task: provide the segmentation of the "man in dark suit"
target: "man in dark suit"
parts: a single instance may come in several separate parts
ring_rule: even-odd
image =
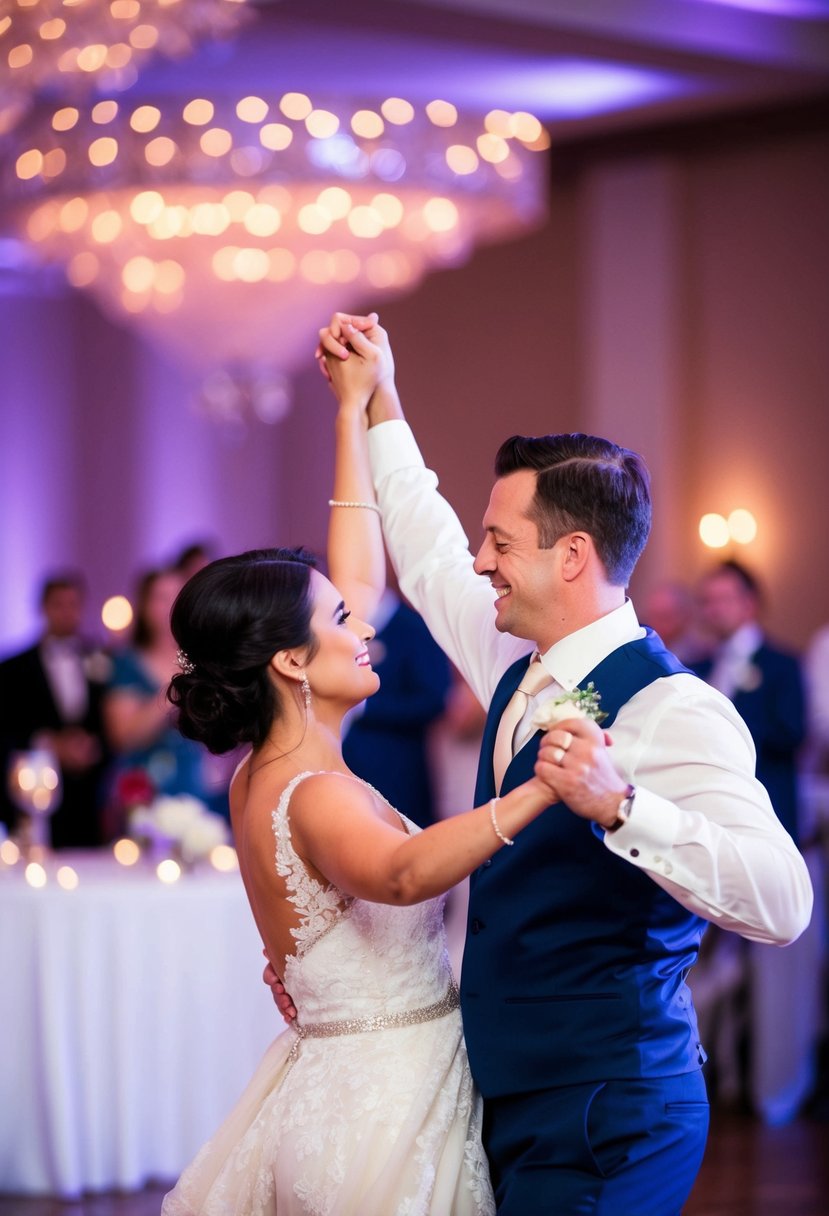
[[[108,656],[88,644],[80,635],[85,589],[82,577],[73,571],[48,577],[43,585],[40,602],[46,627],[38,643],[0,663],[0,736],[4,777],[0,799],[0,813],[9,826],[15,824],[19,811],[9,796],[6,776],[11,752],[45,747],[55,755],[62,773],[62,799],[51,819],[51,843],[55,849],[92,847],[102,844],[100,788],[105,756],[101,717],[101,702],[109,667]]]
[[[806,698],[799,658],[768,641],[759,622],[762,600],[759,583],[748,569],[732,559],[721,563],[704,577],[698,590],[701,621],[717,642],[715,652],[707,659],[691,664],[694,671],[731,700],[750,731],[757,753],[757,777],[766,788],[778,817],[795,842],[799,843],[797,772],[798,752],[806,737]]]
[[[451,682],[449,662],[433,640],[421,618],[392,592],[387,590],[371,622],[377,632],[368,645],[373,667],[380,678],[380,689],[353,718],[343,741],[343,756],[350,769],[380,791],[396,809],[424,828],[435,822],[434,795],[428,752],[428,728],[444,710]]]

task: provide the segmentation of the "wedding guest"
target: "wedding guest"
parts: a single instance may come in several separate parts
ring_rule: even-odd
[[[484,1096],[484,1138],[501,1216],[550,1211],[675,1216],[689,1193],[702,1158],[708,1121],[701,1048],[686,979],[708,919],[752,939],[783,944],[799,936],[809,919],[813,895],[805,865],[753,773],[753,749],[748,731],[727,699],[687,672],[652,632],[641,628],[625,590],[650,528],[649,478],[640,456],[601,438],[578,434],[508,439],[499,450],[481,547],[473,559],[459,522],[424,465],[395,393],[386,391],[369,402],[368,447],[385,536],[403,593],[423,616],[435,638],[489,709],[475,798],[495,808],[540,765],[555,791],[554,806],[474,874],[461,987],[463,1021],[472,1072]],[[321,336],[321,355],[347,361],[359,330],[371,330],[377,320],[337,314]],[[585,702],[595,715],[598,693],[604,723],[573,715],[545,731],[536,726],[540,700]],[[282,1009],[291,1007],[275,985]]]
[[[799,844],[803,841],[798,760],[806,735],[806,702],[800,659],[769,639],[762,625],[763,597],[758,579],[744,564],[728,559],[710,570],[699,582],[698,597],[701,623],[716,643],[711,658],[693,665],[695,671],[731,700],[750,731],[755,746],[757,776],[769,792],[775,812],[792,839]],[[749,943],[744,954],[747,979],[747,1056],[742,1083],[750,1104],[768,1123],[782,1124],[793,1118],[813,1087],[820,998],[818,980],[822,915],[818,915],[796,944],[787,952],[771,951],[765,945]],[[708,974],[715,979],[734,967],[734,957],[724,942],[712,953]],[[786,1025],[786,1035],[780,1035],[780,1025]]]
[[[798,807],[798,755],[806,737],[806,699],[800,659],[768,638],[761,624],[762,597],[759,582],[746,567],[734,560],[726,560],[707,573],[699,583],[698,598],[701,624],[715,641],[715,649],[709,658],[692,663],[693,671],[730,699],[750,731],[757,753],[757,777],[768,790],[775,813],[796,843],[800,835]]]
[[[183,583],[199,570],[203,568],[216,557],[215,546],[212,541],[202,539],[190,542],[181,549],[171,564],[173,569],[180,575]]]
[[[136,778],[142,778],[153,795],[191,794],[212,809],[227,812],[225,792],[208,785],[206,749],[181,735],[176,726],[176,712],[166,699],[166,688],[177,669],[177,647],[170,629],[170,611],[183,582],[176,570],[151,569],[139,578],[131,645],[113,655],[113,668],[104,700],[103,711],[106,734],[116,758],[110,776],[110,806],[115,819],[125,810],[129,789]]]
[[[424,828],[436,820],[434,781],[428,747],[429,729],[444,711],[451,680],[448,660],[432,638],[421,618],[388,587],[370,618],[376,635],[368,642],[372,665],[380,679],[380,690],[349,718],[343,742],[343,756],[350,769],[380,790],[399,811]]]
[[[668,649],[687,665],[704,657],[707,649],[705,642],[696,624],[696,604],[692,590],[684,584],[676,581],[664,581],[652,586],[644,598],[642,609],[642,621],[657,633]]]
[[[110,668],[109,656],[81,633],[86,590],[84,577],[74,570],[52,574],[44,581],[39,599],[45,627],[37,643],[0,663],[0,737],[2,741],[4,777],[11,751],[45,748],[54,754],[61,771],[62,792],[59,806],[50,819],[51,843],[55,849],[96,847],[102,843],[101,782],[107,755],[101,716],[102,699]],[[3,819],[9,824],[16,822],[18,811],[8,794],[4,778],[1,798]]]

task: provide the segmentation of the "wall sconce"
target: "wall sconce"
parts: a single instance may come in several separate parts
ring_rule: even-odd
[[[724,548],[731,542],[744,545],[752,542],[756,537],[758,529],[756,519],[750,511],[744,508],[736,508],[726,517],[718,513],[707,513],[701,517],[699,525],[699,535],[704,544],[710,548]]]

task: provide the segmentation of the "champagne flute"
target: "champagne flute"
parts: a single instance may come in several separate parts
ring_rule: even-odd
[[[62,784],[60,768],[54,753],[44,747],[11,753],[7,776],[9,796],[26,817],[26,821],[23,834],[25,851],[33,858],[44,857],[49,850],[49,818],[60,804],[62,796]]]

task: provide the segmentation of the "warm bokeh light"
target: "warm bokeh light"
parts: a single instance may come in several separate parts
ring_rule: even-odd
[[[731,538],[739,544],[749,544],[756,538],[758,529],[757,522],[753,514],[745,508],[736,508],[730,512],[727,522]]]
[[[121,632],[131,625],[133,618],[133,610],[129,600],[124,595],[116,595],[108,598],[102,606],[101,615],[102,622],[105,628],[112,632]]]
[[[229,872],[238,869],[238,860],[236,852],[234,848],[228,845],[217,845],[211,851],[209,855],[210,863],[218,870],[224,872]]]
[[[39,862],[29,862],[26,866],[24,873],[26,882],[34,888],[43,888],[47,882],[47,874],[45,868]]]
[[[106,166],[115,161],[118,154],[118,143],[113,137],[101,137],[90,144],[88,151],[89,162],[96,167]]]
[[[249,96],[240,100],[236,106],[236,113],[240,120],[250,123],[260,123],[266,118],[269,108],[268,103],[262,98],[255,96]]]
[[[496,164],[506,160],[509,155],[509,148],[505,140],[498,135],[489,132],[477,137],[477,149],[482,159],[492,164]]]
[[[382,104],[380,108],[383,117],[389,122],[395,125],[406,125],[413,120],[415,113],[414,108],[407,100],[399,98],[388,98]]]
[[[20,858],[20,850],[18,845],[12,840],[4,840],[0,845],[0,861],[7,865],[16,865]]]
[[[115,120],[118,113],[118,103],[113,100],[105,100],[96,104],[91,111],[91,115],[92,121],[100,125],[106,124]],[[136,130],[141,129],[136,127]]]
[[[347,190],[338,186],[332,186],[321,191],[317,199],[317,205],[333,220],[344,218],[348,213],[352,205],[352,198]]]
[[[200,126],[205,125],[211,121],[214,115],[214,105],[210,100],[204,99],[193,99],[184,108],[182,114],[185,121],[191,125]]]
[[[328,139],[338,131],[340,124],[339,118],[333,112],[322,109],[315,109],[305,118],[305,125],[308,132],[312,137],[319,139]]]
[[[58,868],[55,876],[57,882],[60,887],[67,891],[76,889],[79,884],[79,877],[76,871],[70,865],[63,865]]]
[[[157,865],[156,871],[157,876],[161,882],[170,885],[178,881],[181,876],[182,871],[180,865],[174,860],[169,858],[162,861]]]
[[[79,117],[79,112],[77,108],[73,107],[64,107],[56,111],[52,117],[51,124],[54,130],[59,131],[67,131],[73,128],[77,124]]]
[[[456,124],[458,119],[458,112],[456,107],[451,103],[441,100],[434,100],[426,105],[426,112],[431,122],[437,126],[444,127],[450,127]]]
[[[289,127],[282,123],[267,123],[260,129],[259,138],[263,147],[273,151],[280,151],[290,146],[293,138],[293,133]]]
[[[279,104],[280,109],[285,116],[291,119],[299,121],[304,120],[312,111],[313,107],[309,97],[302,93],[290,92],[283,95]]]
[[[702,516],[699,523],[699,535],[704,544],[710,548],[723,548],[728,544],[730,537],[728,522],[720,513],[707,513]]]
[[[128,867],[137,863],[140,858],[141,854],[140,848],[134,840],[127,838],[122,838],[113,843],[112,847],[113,855],[116,861],[122,865]]]
[[[380,115],[370,110],[359,110],[352,115],[351,122],[351,127],[354,133],[360,137],[369,139],[378,138],[384,131],[385,125]]]
[[[509,132],[524,143],[531,144],[541,139],[545,133],[541,123],[534,115],[526,112],[517,112],[511,116],[509,124]],[[506,134],[504,131],[499,134]]]
[[[135,132],[142,133],[146,133],[155,129],[158,125],[161,119],[161,112],[157,107],[150,105],[142,105],[133,112],[130,118],[130,125]]]
[[[479,163],[479,158],[475,150],[469,146],[456,144],[449,147],[446,152],[446,163],[452,171],[460,175],[467,175],[475,172]]]

